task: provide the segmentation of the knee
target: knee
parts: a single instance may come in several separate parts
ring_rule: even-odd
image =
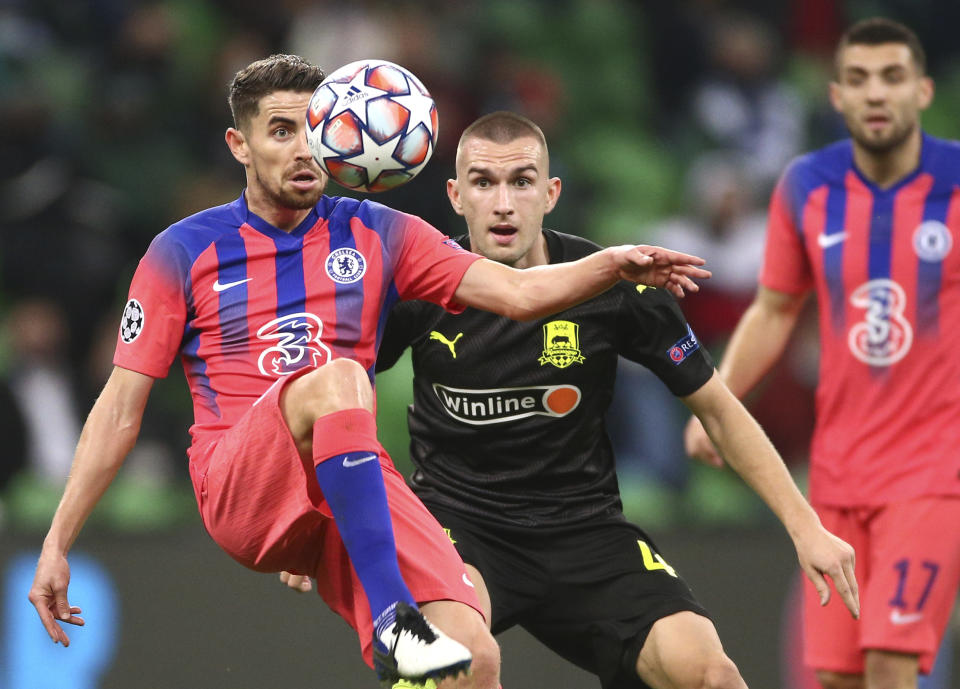
[[[863,677],[860,675],[840,673],[830,671],[818,670],[816,673],[817,679],[823,689],[863,689],[864,686]]]
[[[746,685],[733,661],[723,652],[707,660],[703,669],[700,683],[696,685],[696,689],[746,689]]]
[[[918,665],[918,659],[916,655],[870,649],[866,655],[865,679],[864,686],[874,689],[898,689],[902,687],[917,687]]]
[[[288,395],[296,397],[296,403],[301,410],[316,418],[328,414],[345,409],[363,408],[373,412],[373,398],[372,387],[366,372],[361,365],[351,359],[341,358],[332,361],[307,373],[292,383]]]
[[[501,660],[499,646],[490,632],[475,635],[468,645],[472,655],[472,661],[469,675],[459,677],[455,679],[449,678],[439,684],[437,689],[497,689],[500,685],[500,664]]]
[[[746,685],[733,661],[721,651],[693,658],[687,658],[681,667],[662,668],[661,672],[650,675],[651,679],[658,678],[664,683],[679,689],[747,689]]]
[[[473,689],[498,689],[500,682],[500,667],[501,659],[499,645],[490,633],[486,633],[476,640],[471,649],[473,656],[471,676]]]

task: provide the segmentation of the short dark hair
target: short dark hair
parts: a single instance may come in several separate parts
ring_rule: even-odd
[[[254,117],[259,113],[259,102],[265,96],[277,91],[313,92],[325,77],[323,70],[298,56],[283,54],[276,54],[254,62],[238,72],[233,79],[229,88],[228,101],[234,121],[234,126],[241,130]]]
[[[925,74],[927,66],[925,51],[918,37],[910,28],[896,21],[881,17],[875,17],[862,20],[854,24],[841,36],[837,49],[835,59],[836,70],[839,76],[842,52],[850,45],[868,45],[872,46],[890,43],[897,43],[906,45],[909,49],[920,74]]]
[[[476,120],[463,131],[458,146],[458,154],[467,138],[479,138],[501,144],[508,143],[522,137],[531,136],[537,140],[547,153],[547,145],[545,137],[539,126],[529,119],[516,113],[508,111],[497,111],[485,115]]]

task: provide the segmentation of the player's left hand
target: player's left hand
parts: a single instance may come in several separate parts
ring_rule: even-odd
[[[708,279],[712,275],[710,271],[699,267],[705,264],[704,258],[656,246],[638,245],[633,247],[615,247],[623,251],[619,271],[619,277],[633,282],[666,289],[680,299],[685,295],[685,290],[695,292],[700,289],[694,279]]]
[[[290,588],[298,592],[310,592],[312,585],[310,577],[305,575],[297,575],[283,570],[280,574],[280,580]]]
[[[827,530],[819,523],[812,529],[795,539],[798,556],[802,568],[817,590],[821,605],[826,605],[831,596],[830,587],[824,575],[829,576],[835,589],[854,618],[859,619],[860,607],[858,587],[855,575],[855,553],[853,547]]]

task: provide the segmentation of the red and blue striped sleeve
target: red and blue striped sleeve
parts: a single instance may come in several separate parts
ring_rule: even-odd
[[[465,306],[454,301],[454,295],[468,267],[482,257],[466,250],[431,225],[416,216],[402,214],[403,239],[394,274],[394,279],[401,300],[420,299],[434,303],[453,313],[463,312]]]
[[[772,195],[769,207],[765,253],[759,281],[762,286],[775,290],[792,294],[802,294],[812,287],[813,277],[807,253],[804,245],[803,218],[804,208],[797,208],[798,196],[791,187],[795,183],[792,173],[795,169],[791,166],[781,177]]]
[[[113,363],[117,366],[135,371],[156,378],[165,377],[180,348],[184,332],[187,311],[184,282],[179,264],[176,245],[161,233],[151,244],[138,266],[133,277],[121,321]]]

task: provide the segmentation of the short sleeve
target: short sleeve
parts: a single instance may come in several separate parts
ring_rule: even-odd
[[[646,367],[658,377],[675,396],[685,396],[693,393],[708,381],[714,373],[714,362],[695,334],[672,295],[663,290],[623,282],[616,285],[621,297],[617,326],[619,354]]]
[[[771,289],[792,294],[800,294],[806,292],[812,285],[812,275],[807,255],[803,243],[802,227],[798,223],[797,199],[791,188],[794,183],[793,168],[788,168],[779,181],[772,195],[769,210],[764,260],[759,279],[760,284]]]
[[[158,378],[165,377],[178,352],[183,336],[186,319],[185,281],[181,278],[176,259],[176,249],[160,235],[155,239],[136,269],[122,314],[113,363],[117,366]]]
[[[457,242],[416,216],[403,214],[403,244],[394,272],[395,281],[402,300],[420,299],[434,303],[453,313],[461,313],[465,306],[454,301],[454,294],[469,266],[482,257],[463,249]]]

